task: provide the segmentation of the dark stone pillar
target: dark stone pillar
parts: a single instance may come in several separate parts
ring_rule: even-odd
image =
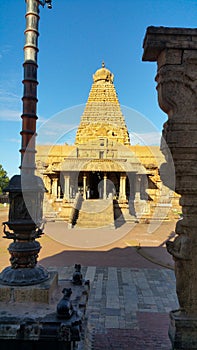
[[[37,111],[37,87],[38,83],[37,78],[37,67],[38,39],[39,34],[38,30],[39,22],[39,5],[44,3],[34,0],[26,0],[26,22],[25,35],[24,58],[24,78],[23,82],[24,90],[22,101],[23,101],[22,128],[21,134],[22,138],[21,157],[21,175],[16,175],[10,180],[8,188],[10,205],[9,212],[9,218],[5,225],[4,233],[6,238],[13,240],[8,249],[11,256],[10,260],[11,265],[2,271],[0,275],[0,283],[4,284],[21,286],[25,285],[38,284],[48,279],[50,274],[42,267],[37,265],[37,259],[41,246],[36,240],[42,233],[42,215],[43,195],[45,191],[43,181],[34,174],[35,166],[35,146]],[[7,225],[11,231],[7,231],[6,226]]]
[[[183,218],[177,222],[176,229],[177,236],[174,241],[167,242],[167,248],[169,253],[173,255],[175,262],[176,286],[180,309],[171,312],[170,338],[174,349],[197,349],[197,234],[197,83],[197,29],[154,27],[148,27],[145,35],[143,61],[156,61],[158,68],[156,78],[159,104],[162,110],[168,115],[168,119],[163,128],[163,135],[161,143],[161,149],[166,159],[166,163],[161,166],[161,174],[162,180],[169,188],[173,185],[169,174],[170,157],[170,151],[172,156],[174,164],[175,184],[175,191],[181,195],[180,203],[182,207]]]

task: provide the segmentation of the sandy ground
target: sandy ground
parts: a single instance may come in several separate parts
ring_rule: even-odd
[[[165,245],[166,240],[174,236],[174,233],[176,221],[166,221],[152,224],[126,224],[117,229],[109,229],[105,228],[91,230],[93,229],[68,229],[66,222],[50,222],[45,225],[45,234],[39,240],[42,247],[39,256],[39,262],[45,266],[68,266],[79,263],[85,266],[104,266],[137,267],[150,268],[162,266],[168,266],[173,268],[173,260],[166,250]],[[11,241],[3,238],[3,226],[1,226],[0,241],[0,269],[10,265],[9,260],[9,254],[7,249]],[[0,211],[0,222],[7,221],[8,213],[4,209]],[[142,247],[139,250],[135,247]]]

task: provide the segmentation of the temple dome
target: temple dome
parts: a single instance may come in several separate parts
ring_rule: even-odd
[[[112,82],[113,83],[114,76],[106,67],[105,69],[105,64],[106,63],[102,62],[102,68],[98,69],[93,76],[93,81],[96,82],[101,80],[108,81]]]

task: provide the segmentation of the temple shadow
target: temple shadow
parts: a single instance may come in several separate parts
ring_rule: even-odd
[[[167,252],[166,248],[161,246],[157,247],[133,247],[118,248],[114,248],[107,251],[83,250],[65,250],[57,254],[52,255],[44,258],[39,261],[44,267],[60,267],[73,266],[77,263],[83,266],[111,267],[145,268],[168,268],[173,269],[174,264],[171,256]]]

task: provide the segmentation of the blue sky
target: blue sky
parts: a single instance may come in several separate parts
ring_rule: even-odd
[[[196,28],[197,0],[191,0],[65,0],[53,0],[53,10],[40,8],[40,29],[38,62],[39,66],[38,77],[39,82],[38,93],[38,142],[58,142],[72,139],[88,96],[92,81],[92,75],[101,65],[102,59],[115,76],[114,82],[121,106],[127,106],[123,111],[129,130],[134,135],[154,134],[155,131],[160,132],[166,119],[165,115],[158,107],[155,87],[156,63],[142,62],[142,48],[144,35],[148,26],[191,27]],[[0,0],[0,7],[1,16],[0,21],[0,145],[1,155],[0,162],[10,176],[19,172],[20,158],[19,151],[20,147],[21,115],[22,108],[21,99],[23,92],[22,80],[23,76],[22,64],[24,59],[23,55],[25,20],[25,0]],[[151,140],[145,139],[151,144]],[[58,130],[57,134],[53,130]]]

